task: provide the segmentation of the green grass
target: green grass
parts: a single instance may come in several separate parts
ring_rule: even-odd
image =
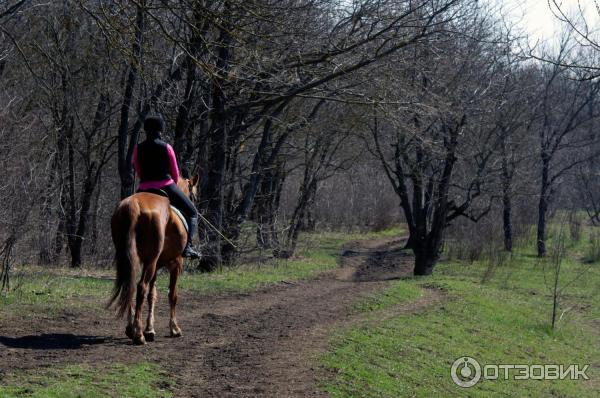
[[[41,312],[48,314],[55,314],[64,308],[66,303],[79,308],[96,306],[99,299],[106,299],[112,286],[112,280],[91,276],[63,275],[57,274],[61,269],[47,270],[37,267],[27,267],[12,279],[13,288],[7,293],[0,294],[0,318],[9,313],[18,313],[20,317],[31,316]]]
[[[147,398],[172,397],[173,393],[168,389],[170,385],[166,374],[160,371],[157,365],[146,363],[141,363],[133,365],[114,364],[104,368],[93,367],[89,365],[76,365],[58,368],[48,368],[41,372],[34,371],[11,373],[4,375],[0,388],[0,397],[7,398],[20,398],[24,397],[41,398],[69,398],[84,397],[89,398],[112,397]]]
[[[441,286],[448,296],[446,301],[420,314],[398,316],[341,333],[332,338],[332,350],[321,359],[332,376],[324,380],[324,389],[333,397],[465,396],[470,397],[504,396],[563,397],[599,397],[600,336],[597,320],[600,316],[600,275],[597,264],[582,264],[579,255],[583,244],[570,244],[569,258],[564,261],[559,284],[562,288],[559,315],[564,314],[555,330],[551,329],[553,266],[535,258],[532,246],[519,251],[496,270],[491,278],[483,278],[489,272],[486,260],[472,265],[456,262],[439,263],[432,278],[398,281],[376,299],[371,298],[361,305],[372,310],[405,302],[416,299],[412,289],[422,289],[425,283]],[[463,389],[455,385],[449,376],[453,361],[462,356],[471,356],[483,364],[592,364],[588,371],[589,381],[524,381],[520,380],[484,381],[469,389]]]
[[[387,309],[400,303],[413,301],[423,296],[423,289],[417,285],[412,283],[397,282],[381,293],[375,294],[355,304],[355,310],[358,312],[374,312]]]

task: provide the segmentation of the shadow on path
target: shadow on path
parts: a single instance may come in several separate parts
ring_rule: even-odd
[[[0,343],[6,347],[28,349],[78,349],[84,346],[102,344],[108,341],[103,337],[66,334],[42,334],[37,336],[33,335],[12,338],[10,337],[0,336]]]

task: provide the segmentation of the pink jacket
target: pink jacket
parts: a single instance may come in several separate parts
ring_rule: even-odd
[[[169,179],[158,181],[148,181],[140,183],[138,189],[144,190],[149,189],[159,189],[171,184],[176,183],[179,179],[179,171],[175,154],[173,149],[171,145],[167,144],[167,150],[169,158],[171,179]],[[133,166],[137,176],[140,177],[140,169],[138,160],[137,155],[137,144],[134,148],[132,162],[133,160]]]

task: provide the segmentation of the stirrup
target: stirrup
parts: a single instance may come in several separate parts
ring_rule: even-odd
[[[193,248],[191,244],[187,244],[182,254],[182,257],[195,259],[200,258],[201,254]]]

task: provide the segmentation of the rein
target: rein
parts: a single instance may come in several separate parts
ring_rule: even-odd
[[[201,220],[208,226],[216,232],[227,242],[237,250],[237,246],[229,239],[217,228],[207,219],[199,212],[198,211],[198,215]],[[194,202],[198,201],[196,196],[193,192],[193,185],[191,182],[191,180],[187,180],[189,195],[190,199]]]

